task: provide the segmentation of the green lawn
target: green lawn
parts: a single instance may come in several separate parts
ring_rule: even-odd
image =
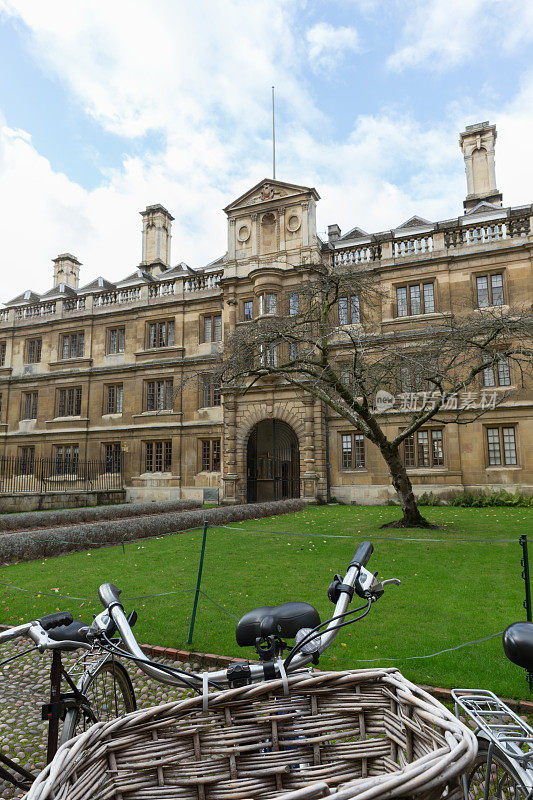
[[[343,573],[359,541],[374,540],[375,552],[370,564],[383,577],[401,577],[402,587],[391,587],[366,619],[342,631],[328,654],[321,659],[322,668],[355,668],[370,665],[396,665],[412,680],[433,685],[489,688],[505,696],[529,698],[525,672],[504,660],[500,638],[424,660],[408,660],[412,656],[428,654],[503,630],[512,621],[525,618],[518,537],[532,530],[533,509],[507,508],[481,509],[429,508],[424,511],[431,520],[446,524],[445,531],[380,531],[380,524],[398,517],[397,507],[311,507],[295,514],[231,524],[236,530],[209,528],[202,587],[208,595],[237,617],[255,606],[299,599],[314,603],[324,619],[332,609],[325,591],[335,571]],[[0,568],[0,580],[27,589],[30,594],[0,586],[0,622],[14,623],[59,609],[69,609],[77,617],[87,620],[100,608],[95,596],[98,584],[109,579],[122,588],[126,609],[135,608],[139,615],[136,632],[140,641],[183,647],[186,643],[202,538],[199,531],[127,544],[122,547],[105,548],[42,561]],[[202,596],[193,645],[199,651],[254,656],[237,648],[234,638],[235,619]],[[512,538],[513,543],[475,542],[481,538],[491,539]],[[397,541],[398,535],[423,541]],[[134,597],[173,592],[163,597]],[[91,599],[63,599],[59,594]],[[287,536],[275,532],[291,532],[301,535]],[[465,537],[465,543],[451,540]]]

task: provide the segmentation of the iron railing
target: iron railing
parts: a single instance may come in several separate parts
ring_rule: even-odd
[[[82,461],[76,458],[36,458],[31,456],[8,456],[0,457],[0,494],[37,493],[46,493],[70,491],[79,492],[122,490],[124,486],[123,469],[123,458],[114,457],[105,461],[94,460]]]

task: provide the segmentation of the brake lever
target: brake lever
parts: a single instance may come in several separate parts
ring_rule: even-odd
[[[393,585],[400,586],[401,584],[401,580],[396,578],[390,578],[392,579],[387,579],[381,582],[381,584],[384,588],[388,585]]]

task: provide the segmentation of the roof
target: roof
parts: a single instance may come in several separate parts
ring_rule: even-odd
[[[43,301],[62,298],[63,297],[77,297],[77,291],[65,283],[60,283],[47,292],[40,296],[40,300]]]
[[[110,291],[116,288],[115,284],[100,276],[84,286],[77,290],[77,295],[84,294],[89,294],[93,292],[102,291]]]
[[[7,306],[18,306],[26,304],[31,304],[35,303],[40,302],[40,295],[36,293],[31,290],[27,290],[3,305]]]
[[[311,193],[315,200],[321,199],[318,193],[314,188],[285,182],[273,179],[264,178],[251,188],[223,209],[227,214],[236,209],[258,204],[270,202],[278,197],[285,197]]]

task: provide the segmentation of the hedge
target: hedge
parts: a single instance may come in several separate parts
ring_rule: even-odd
[[[205,521],[214,526],[245,520],[295,512],[308,506],[303,500],[294,499],[282,501],[222,507],[177,513],[165,513],[149,516],[80,525],[71,525],[67,528],[45,529],[34,531],[17,532],[0,535],[0,563],[8,563],[19,561],[29,561],[102,546],[122,543],[202,527]]]
[[[494,490],[495,491],[482,490],[449,492],[444,495],[437,495],[432,492],[424,492],[417,499],[417,505],[434,506],[449,506],[473,508],[496,507],[533,507],[533,495],[529,495],[518,492],[510,492],[504,489]]]
[[[132,503],[45,511],[39,511],[0,515],[0,532],[5,532],[17,530],[31,530],[35,528],[59,526],[64,525],[75,525],[80,522],[86,522],[124,518],[140,516],[146,514],[156,514],[164,512],[181,511],[199,508],[202,504],[194,500],[168,500],[168,501]]]

